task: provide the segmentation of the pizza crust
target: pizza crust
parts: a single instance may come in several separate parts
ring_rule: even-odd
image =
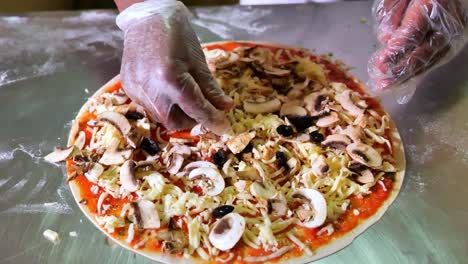
[[[401,189],[405,174],[406,162],[405,157],[405,153],[400,135],[394,121],[390,120],[390,127],[395,161],[398,172],[395,173],[393,187],[389,196],[375,214],[365,220],[352,230],[339,238],[333,240],[329,243],[314,250],[314,255],[310,256],[304,255],[296,258],[292,258],[278,263],[286,263],[297,264],[306,263],[320,259],[335,253],[348,246],[353,240],[378,221],[384,214],[396,198]],[[106,230],[97,223],[93,213],[89,211],[86,205],[80,204],[81,198],[79,185],[74,181],[70,181],[69,184],[74,198],[77,204],[88,219],[102,232],[108,237],[121,246],[133,252],[146,257],[152,260],[164,263],[193,263],[193,260],[179,257],[174,257],[169,254],[160,253],[144,249],[135,249],[123,240],[119,240],[107,234]],[[82,107],[78,113],[70,132],[68,139],[68,145],[72,145],[78,132],[78,121],[79,117],[86,113],[90,105],[88,100]],[[303,50],[303,48],[294,47],[266,42],[236,41],[236,43],[245,44],[263,45],[272,47],[288,49]],[[95,98],[106,92],[106,89],[115,85],[120,81],[120,75],[117,75],[92,95]],[[227,42],[214,42],[202,44],[202,47],[213,45],[222,45],[228,43],[232,43],[232,41]],[[353,77],[349,75],[357,83],[362,84]]]

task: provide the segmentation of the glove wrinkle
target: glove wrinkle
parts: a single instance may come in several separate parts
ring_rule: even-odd
[[[145,108],[152,120],[160,123],[169,129],[187,129],[199,122],[209,129],[220,134],[227,130],[230,124],[222,110],[228,109],[232,104],[232,100],[226,96],[210,73],[202,49],[195,33],[192,28],[189,20],[191,16],[187,8],[180,1],[166,0],[151,0],[135,4],[126,9],[116,19],[118,26],[125,32],[124,47],[121,70],[121,78],[124,89],[131,99]]]
[[[380,49],[376,51],[369,61],[368,70],[371,79],[370,83],[372,92],[377,95],[392,89],[407,89],[408,94],[412,94],[415,88],[404,84],[414,77],[420,75],[425,75],[433,69],[443,64],[458,53],[466,42],[467,32],[466,27],[467,11],[459,0],[378,0],[374,2],[373,11],[377,24],[377,35],[382,45]],[[411,82],[414,87],[419,82]],[[399,94],[405,93],[399,90]]]

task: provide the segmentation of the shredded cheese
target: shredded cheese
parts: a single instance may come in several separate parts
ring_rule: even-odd
[[[229,205],[234,207],[234,212],[243,215],[246,225],[241,238],[246,247],[271,251],[271,255],[243,258],[244,262],[264,262],[281,256],[294,247],[284,245],[290,241],[307,254],[312,255],[311,249],[303,242],[301,234],[293,232],[291,227],[301,221],[295,208],[289,208],[295,192],[304,188],[318,191],[326,201],[326,224],[338,219],[350,208],[350,197],[354,195],[360,197],[371,192],[371,187],[378,183],[384,191],[388,191],[381,178],[386,172],[396,172],[393,160],[384,155],[381,169],[373,168],[374,182],[363,184],[355,181],[356,172],[352,171],[350,165],[354,160],[346,150],[336,150],[311,139],[310,133],[319,133],[323,135],[342,133],[347,126],[355,124],[361,128],[362,134],[359,139],[362,143],[374,147],[377,153],[392,153],[392,145],[386,134],[390,121],[389,117],[369,109],[365,100],[355,93],[351,99],[358,107],[365,109],[360,116],[352,115],[337,97],[349,89],[343,82],[329,82],[324,64],[294,55],[280,49],[276,54],[265,48],[255,48],[257,53],[240,65],[248,64],[251,59],[263,67],[266,74],[278,75],[273,78],[279,82],[287,80],[287,84],[276,84],[287,89],[279,94],[278,88],[271,85],[273,77],[266,81],[257,73],[262,70],[246,66],[237,73],[229,68],[213,73],[216,79],[226,93],[234,99],[235,107],[226,113],[233,130],[220,137],[206,131],[199,132],[197,140],[168,135],[159,124],[154,124],[144,115],[140,118],[126,120],[132,132],[124,135],[117,125],[108,121],[87,131],[92,133],[89,145],[82,151],[96,154],[108,149],[136,149],[129,137],[154,139],[159,149],[156,155],[143,151],[142,160],[136,159],[140,163],[133,176],[138,188],[131,193],[123,189],[120,177],[121,162],[107,167],[91,188],[91,192],[97,194],[102,191],[98,199],[96,222],[110,233],[114,233],[116,228],[128,227],[126,241],[130,245],[135,239],[136,234],[135,227],[137,216],[129,202],[123,204],[121,211],[113,215],[108,214],[111,205],[104,203],[109,195],[117,199],[148,200],[155,204],[163,228],[177,216],[176,226],[187,226],[188,232],[184,233],[186,244],[182,251],[184,258],[196,254],[203,260],[215,260],[223,263],[232,261],[235,255],[230,251],[226,258],[217,257],[221,252],[210,240],[209,236],[213,223],[213,211],[220,206]],[[265,102],[275,97],[283,107],[285,102],[298,101],[304,106],[303,97],[318,90],[324,91],[326,109],[337,114],[340,120],[326,128],[313,125],[300,132],[295,128],[292,136],[284,135],[278,129],[281,125],[295,127],[294,119],[277,115],[279,108],[271,113],[249,113],[244,108],[245,101]],[[194,161],[214,160],[213,154],[225,150],[226,157],[222,164],[212,164],[227,185],[219,194],[212,196],[199,192],[211,187],[212,182],[201,179],[188,179],[190,171],[183,167]],[[100,97],[90,100],[90,111],[99,114],[108,110],[125,114],[132,105],[115,103],[119,101],[114,93],[103,93]],[[250,150],[235,156],[230,152],[227,142],[242,133],[252,133],[256,136],[244,145],[251,146]],[[277,199],[270,196],[265,198],[251,190],[258,183],[286,201],[280,217],[273,215],[272,200]],[[321,174],[313,170],[313,164],[319,157],[323,157],[327,166],[326,171]],[[335,232],[332,224],[321,225],[317,235],[331,235]],[[175,174],[170,168],[176,154],[183,158],[182,166]],[[152,237],[145,231],[134,249],[143,247]],[[307,108],[307,115],[317,115]],[[353,209],[353,215],[359,215],[359,210]],[[226,58],[230,58],[228,51],[223,53]],[[55,234],[48,232],[49,236],[53,238]],[[289,68],[283,66],[292,62]]]
[[[294,236],[292,232],[289,232],[286,234],[289,239],[298,246],[300,250],[302,250],[308,255],[313,255],[312,251],[303,243],[296,237]]]
[[[327,225],[318,231],[317,234],[318,236],[322,236],[321,235],[326,233],[329,237],[332,233],[333,235],[334,229],[332,224],[329,224]]]

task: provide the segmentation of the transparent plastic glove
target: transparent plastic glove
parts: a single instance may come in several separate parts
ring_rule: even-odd
[[[377,21],[377,34],[382,46],[370,59],[368,69],[371,79],[371,86],[374,90],[373,92],[378,94],[386,90],[396,88],[401,89],[400,94],[412,94],[418,82],[406,82],[411,78],[417,75],[421,76],[429,70],[446,62],[457,53],[465,44],[467,36],[465,25],[467,21],[466,4],[456,0],[378,0],[374,2],[373,12]]]
[[[229,109],[232,105],[232,100],[224,94],[212,76],[206,64],[205,58],[199,42],[189,22],[190,14],[188,10],[181,2],[170,0],[155,0],[135,4],[126,9],[116,18],[117,25],[125,32],[123,57],[121,68],[121,76],[123,87],[130,98],[145,107],[152,119],[163,124],[169,130],[191,128],[198,122],[215,133],[221,134],[229,129],[229,122],[222,110]]]

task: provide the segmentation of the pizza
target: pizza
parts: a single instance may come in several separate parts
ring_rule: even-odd
[[[168,131],[160,124],[149,119],[145,109],[128,98],[117,76],[90,98],[80,111],[74,122],[66,148],[58,148],[45,158],[52,162],[66,161],[67,179],[74,196],[85,215],[103,232],[124,247],[157,261],[188,263],[196,262],[219,263],[281,262],[304,263],[324,257],[346,246],[359,234],[380,218],[399,192],[403,180],[405,163],[402,145],[397,129],[378,101],[366,94],[361,84],[347,72],[348,68],[328,55],[314,55],[306,50],[264,43],[238,42],[222,42],[203,45],[208,65],[219,85],[234,101],[235,107],[225,113],[233,127],[228,133],[218,136],[199,125],[185,131]]]

